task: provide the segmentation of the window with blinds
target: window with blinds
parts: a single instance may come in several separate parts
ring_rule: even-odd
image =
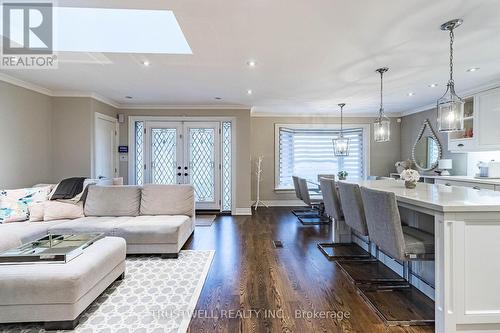
[[[338,171],[343,170],[347,171],[350,178],[364,178],[365,162],[365,157],[363,143],[363,128],[344,129],[344,137],[349,138],[349,156],[338,157],[334,156],[332,140],[338,136],[340,131],[337,129],[303,129],[287,127],[279,127],[279,165],[276,188],[281,189],[289,189],[293,188],[292,174],[303,178],[316,181],[318,174],[337,174]]]

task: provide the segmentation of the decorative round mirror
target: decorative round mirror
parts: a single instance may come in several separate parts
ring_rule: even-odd
[[[438,164],[439,159],[441,159],[442,152],[442,148],[438,139],[428,119],[426,119],[423,124],[416,141],[413,147],[412,156],[413,161],[417,168],[424,171],[428,171],[436,168]]]

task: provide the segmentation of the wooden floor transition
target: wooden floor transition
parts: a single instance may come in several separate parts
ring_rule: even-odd
[[[183,249],[216,249],[216,254],[196,308],[195,315],[190,324],[189,332],[195,333],[230,332],[298,332],[302,333],[321,332],[359,332],[366,333],[389,332],[434,332],[434,326],[420,327],[387,327],[357,293],[355,288],[347,279],[336,264],[327,260],[317,247],[317,242],[327,242],[330,238],[330,225],[303,226],[291,212],[290,208],[259,208],[258,212],[251,216],[220,216],[210,228],[205,227],[197,228],[194,235]],[[282,240],[284,248],[275,248],[272,240]],[[309,318],[314,315],[328,318]],[[297,316],[297,310],[301,315]]]

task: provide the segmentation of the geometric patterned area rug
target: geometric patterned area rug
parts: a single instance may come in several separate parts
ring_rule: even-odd
[[[81,316],[80,323],[74,331],[60,331],[65,332],[91,333],[96,332],[123,333],[135,332],[162,333],[185,333],[188,327],[216,251],[185,250],[180,252],[178,259],[162,259],[158,256],[133,256],[126,259],[126,271],[124,280],[115,282],[99,297],[91,305]],[[4,333],[19,332],[46,332],[40,324],[0,324],[0,332]]]

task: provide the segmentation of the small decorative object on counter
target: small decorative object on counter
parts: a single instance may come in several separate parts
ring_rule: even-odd
[[[401,161],[400,161],[395,164],[397,172],[398,172],[400,175],[402,171],[407,169],[411,169],[412,165],[413,164],[411,160],[407,159],[409,160]]]
[[[483,177],[488,177],[489,171],[488,173],[489,169],[488,163],[487,163],[480,161],[477,164],[478,169],[479,167],[479,174],[476,176]]]
[[[405,181],[405,187],[409,189],[413,189],[417,186],[416,185],[420,178],[420,174],[416,170],[410,169],[405,169],[401,174],[401,179]]]
[[[347,176],[348,176],[348,172],[346,171],[339,171],[337,175],[340,181],[341,180],[346,180]]]
[[[440,175],[443,176],[450,176],[450,174],[449,170],[450,170],[453,168],[452,163],[452,159],[440,159],[438,162],[438,169],[442,170]]]

